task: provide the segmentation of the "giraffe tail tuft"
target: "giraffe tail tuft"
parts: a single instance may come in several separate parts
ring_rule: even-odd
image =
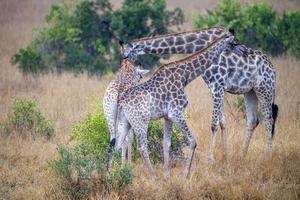
[[[115,146],[116,140],[116,138],[113,138],[110,142],[109,154],[110,153],[111,153]]]
[[[272,116],[273,120],[272,131],[272,138],[274,136],[275,128],[276,118],[277,120],[278,114],[278,109],[279,111],[278,105],[277,105],[273,103],[272,106]]]

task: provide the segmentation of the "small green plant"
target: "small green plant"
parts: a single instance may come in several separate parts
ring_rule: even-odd
[[[24,134],[29,133],[34,137],[39,136],[43,136],[49,139],[50,138],[54,135],[54,126],[53,122],[52,122],[46,118],[40,107],[38,106],[36,101],[32,100],[22,99],[18,99],[20,100],[17,100],[12,108],[8,118],[8,120],[5,124],[6,129],[5,127],[7,133],[16,132],[20,134]]]
[[[155,121],[151,121],[149,125],[148,141],[149,149],[151,160],[155,163],[162,162],[163,160],[163,140],[164,128],[164,124],[162,120],[157,120]],[[183,152],[182,150],[183,146],[187,144],[186,138],[184,136],[177,127],[173,126],[172,128],[171,143],[171,148],[170,152],[172,160],[175,160],[183,158]]]
[[[74,125],[72,129],[71,140],[74,141],[79,142],[83,144],[89,144],[93,150],[94,152],[105,153],[108,148],[109,148],[110,144],[110,135],[106,119],[103,114],[102,111],[96,113],[88,115],[84,120]]]
[[[93,146],[88,144],[78,144],[73,148],[58,147],[59,158],[55,160],[50,160],[50,166],[54,169],[56,173],[64,179],[65,183],[65,190],[71,197],[75,199],[79,199],[84,197],[94,191],[99,192],[103,194],[107,193],[113,190],[116,191],[121,191],[125,187],[131,183],[133,178],[132,168],[127,166],[121,168],[117,161],[112,170],[108,172],[108,162],[109,154],[107,148],[105,153],[96,153]],[[115,159],[119,161],[121,159]]]

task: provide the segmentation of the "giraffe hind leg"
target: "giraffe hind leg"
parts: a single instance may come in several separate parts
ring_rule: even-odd
[[[275,125],[275,121],[277,117],[278,111],[278,106],[276,106],[273,102],[274,97],[273,94],[268,91],[273,91],[272,88],[267,87],[265,88],[260,88],[260,90],[256,91],[257,96],[259,100],[261,109],[263,116],[265,125],[267,140],[267,150],[268,154],[271,154],[272,152],[272,142],[274,133]]]
[[[147,133],[149,121],[148,119],[147,122],[146,122],[137,118],[134,119],[136,120],[130,120],[133,122],[131,123],[134,133],[136,134],[137,140],[137,147],[147,167],[151,174],[152,178],[156,180],[157,178],[156,172],[155,171],[151,163],[149,155],[148,146]]]
[[[183,116],[182,117],[182,113],[179,114],[175,114],[173,115],[177,117],[171,117],[171,119],[179,128],[182,132],[182,133],[186,135],[189,141],[189,145],[190,149],[187,159],[186,164],[184,171],[184,176],[187,178],[189,175],[192,162],[195,150],[195,149],[197,145],[196,141],[193,135],[190,131],[187,125]]]

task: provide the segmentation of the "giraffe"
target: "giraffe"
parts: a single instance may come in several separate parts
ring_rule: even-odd
[[[275,72],[269,59],[261,52],[257,50],[253,50],[241,44],[235,43],[227,51],[227,55],[223,51],[225,61],[221,63],[220,71],[207,72],[209,77],[204,78],[208,85],[215,84],[209,82],[222,78],[219,84],[224,85],[220,92],[222,97],[220,102],[214,102],[214,109],[212,120],[212,134],[209,157],[209,160],[214,161],[214,153],[216,133],[218,121],[220,121],[223,152],[223,156],[226,157],[226,134],[225,115],[223,110],[223,95],[224,91],[236,94],[244,94],[247,116],[247,130],[243,144],[243,156],[246,157],[251,137],[255,128],[259,122],[257,116],[257,105],[259,100],[261,108],[264,101],[271,105],[267,106],[265,113],[264,119],[266,124],[266,129],[268,140],[268,152],[272,152],[272,139],[271,135],[274,135],[275,123],[278,112],[278,106],[274,104],[275,92],[264,98],[262,96],[267,93],[268,88],[275,91]],[[208,45],[215,39],[221,37],[227,30],[219,26],[213,28],[196,31],[152,37],[148,37],[136,40],[131,43],[123,45],[123,56],[137,61],[137,55],[148,54],[187,53],[193,53],[204,48]],[[248,83],[248,87],[255,82],[258,77],[262,77],[264,86],[258,100],[258,89],[253,87],[249,92],[245,87]],[[239,83],[235,83],[241,80],[245,80],[240,87],[245,88],[240,92],[230,88],[234,82],[235,87],[239,87]],[[265,74],[262,76],[255,75],[255,73],[262,72],[257,69],[263,70],[268,69],[272,75]],[[217,120],[216,110],[221,110],[221,116],[222,120]],[[218,101],[213,92],[213,101]],[[264,100],[268,98],[273,99],[272,104],[270,100]],[[272,114],[271,120],[266,120],[265,118],[269,118]],[[220,109],[215,104],[222,105]],[[239,77],[236,73],[240,73]],[[213,78],[209,79],[210,75]],[[257,70],[254,70],[256,66]]]
[[[186,178],[189,174],[194,153],[196,146],[196,141],[193,135],[189,129],[184,118],[183,113],[188,103],[187,98],[185,94],[184,89],[189,83],[203,73],[217,58],[228,43],[232,42],[234,37],[229,33],[217,39],[213,43],[203,50],[184,59],[161,66],[148,81],[128,89],[120,98],[117,132],[118,137],[116,144],[116,148],[121,148],[130,128],[132,128],[137,137],[138,149],[148,168],[151,173],[152,177],[157,178],[156,174],[150,162],[148,149],[147,132],[148,126],[150,119],[155,119],[164,118],[164,141],[163,145],[164,151],[164,176],[169,178],[169,157],[171,142],[171,128],[173,123],[177,125],[183,133],[188,139],[190,148],[184,171]]]
[[[137,59],[138,55],[147,54],[160,54],[158,55],[167,54],[187,54],[194,53],[206,47],[210,44],[216,39],[221,37],[226,34],[228,30],[222,27],[211,27],[213,28],[204,29],[196,31],[185,32],[172,34],[162,35],[151,37],[146,37],[135,40],[129,43],[125,44],[121,41],[121,45],[123,46],[123,50],[121,54],[123,58],[128,58],[135,62]]]
[[[126,90],[135,85],[142,79],[143,75],[148,74],[149,70],[142,69],[140,66],[136,67],[129,59],[121,59],[121,67],[118,72],[116,78],[111,81],[107,88],[103,98],[103,107],[104,115],[107,120],[111,139],[116,138],[115,131],[116,118],[117,114],[118,102],[119,96],[123,94]],[[128,142],[127,150],[128,148],[128,161],[131,162],[131,144],[132,138],[133,134],[130,130],[130,135],[126,139]],[[125,159],[126,149],[125,144],[122,150],[122,159]]]
[[[223,149],[223,154],[226,155],[226,123],[224,111],[224,92],[235,94],[244,94],[247,120],[247,130],[243,144],[243,155],[246,156],[251,138],[254,130],[259,123],[257,115],[258,102],[261,108],[265,124],[267,140],[267,151],[270,155],[272,151],[272,142],[274,134],[276,121],[278,113],[278,106],[274,103],[275,97],[276,72],[270,60],[261,51],[252,49],[240,44],[233,44],[223,51],[219,57],[219,60],[212,65],[202,76],[210,89],[213,100],[213,107],[211,129],[212,133],[209,154],[209,160],[214,162],[215,158],[214,153],[217,127],[221,126],[221,137]]]

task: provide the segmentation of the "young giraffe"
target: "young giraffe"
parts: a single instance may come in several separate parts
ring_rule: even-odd
[[[247,115],[247,132],[243,144],[243,155],[246,156],[251,137],[255,128],[258,124],[257,111],[257,105],[259,100],[261,107],[268,107],[263,109],[270,111],[265,111],[265,121],[268,140],[268,152],[271,152],[272,146],[272,136],[274,133],[275,122],[278,110],[278,106],[273,103],[275,97],[275,92],[262,97],[268,93],[268,89],[275,90],[275,72],[270,61],[262,52],[253,50],[243,45],[235,44],[227,51],[227,54],[223,53],[225,61],[221,63],[222,65],[218,71],[207,72],[208,77],[204,78],[209,86],[215,84],[215,77],[217,80],[221,79],[219,90],[222,96],[221,100],[217,101],[218,97],[214,97],[213,91],[214,109],[212,123],[212,137],[211,141],[209,159],[214,161],[214,153],[216,133],[217,128],[220,120],[223,151],[223,155],[226,156],[226,145],[225,116],[223,110],[223,96],[224,91],[236,94],[244,93]],[[160,36],[152,38],[144,38],[136,40],[131,43],[124,45],[123,57],[127,57],[133,60],[137,60],[137,56],[147,53],[152,54],[177,53],[192,53],[210,44],[212,40],[221,36],[226,30],[220,27],[200,31],[183,33]],[[258,89],[250,86],[259,78],[265,79],[259,93]],[[255,74],[267,70],[262,76]],[[220,119],[218,119],[218,111],[221,110]],[[234,91],[240,88],[243,91]],[[270,118],[272,114],[272,118],[268,121],[266,118]],[[221,104],[222,108],[217,108],[221,105],[216,104]],[[270,104],[267,106],[261,104]],[[253,90],[247,90],[251,88]]]
[[[121,66],[115,79],[111,81],[107,88],[103,98],[103,108],[104,114],[107,120],[111,139],[112,143],[114,143],[113,138],[116,138],[115,128],[117,113],[119,96],[120,96],[128,89],[136,85],[142,77],[144,75],[150,71],[146,70],[140,68],[140,66],[136,67],[129,59],[122,59]],[[131,162],[131,145],[130,141],[132,141],[131,137],[133,136],[133,133],[130,133],[127,139],[129,144],[128,145],[128,161]],[[125,144],[122,150],[122,159],[125,159],[126,149]]]
[[[161,67],[149,80],[126,91],[120,98],[117,132],[118,137],[116,147],[121,148],[129,129],[132,128],[137,137],[138,149],[153,177],[157,176],[150,162],[148,149],[147,132],[148,126],[150,119],[158,119],[163,117],[165,121],[164,130],[164,176],[169,177],[169,154],[171,142],[171,127],[174,122],[186,136],[189,141],[189,145],[190,149],[184,172],[185,176],[188,176],[196,146],[196,141],[193,135],[188,128],[183,115],[184,110],[188,103],[184,90],[189,83],[200,75],[211,65],[213,61],[216,61],[221,52],[234,38],[229,32],[227,37],[223,36],[215,41],[205,49],[195,54],[184,59],[167,64]]]

